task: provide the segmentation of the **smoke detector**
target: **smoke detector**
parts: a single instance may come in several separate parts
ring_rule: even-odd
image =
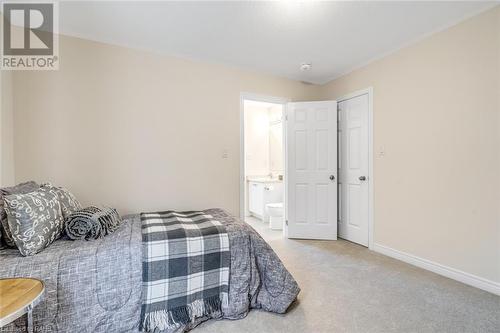
[[[302,63],[300,66],[300,70],[303,71],[310,71],[312,68],[312,64],[310,63]]]

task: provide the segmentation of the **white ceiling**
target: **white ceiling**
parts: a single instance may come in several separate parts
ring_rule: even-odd
[[[60,33],[108,43],[144,49],[177,56],[231,65],[313,83],[324,83],[436,31],[443,29],[494,5],[490,2],[317,2],[308,1],[254,2],[143,2],[88,2],[73,1],[60,3]],[[313,66],[310,72],[301,72],[299,67],[302,62],[311,62]]]

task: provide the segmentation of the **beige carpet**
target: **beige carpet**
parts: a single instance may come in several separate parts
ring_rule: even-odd
[[[500,333],[500,297],[370,251],[365,248],[346,241],[311,241],[282,239],[281,232],[271,231],[260,221],[253,219],[247,221],[266,239],[281,258],[302,288],[299,298],[286,315],[280,315],[254,310],[244,319],[235,321],[209,321],[196,328],[194,332],[232,333],[237,332],[385,332],[495,332]]]

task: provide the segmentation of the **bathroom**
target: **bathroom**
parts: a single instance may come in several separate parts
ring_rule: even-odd
[[[243,140],[244,148],[244,190],[245,220],[276,230],[283,230],[284,217],[284,181],[283,116],[284,103],[274,103],[245,99],[243,103],[244,136]]]

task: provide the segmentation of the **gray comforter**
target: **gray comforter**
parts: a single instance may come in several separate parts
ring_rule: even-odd
[[[0,250],[0,278],[15,277],[34,277],[43,280],[47,286],[44,300],[33,310],[36,332],[138,332],[141,303],[141,230],[139,215],[133,215],[125,218],[121,227],[114,233],[102,239],[91,241],[74,241],[63,239],[57,241],[42,252],[32,257],[22,257],[16,249]],[[223,310],[225,319],[237,319],[245,317],[250,308],[257,308],[282,314],[295,299],[300,290],[296,282],[270,247],[252,228],[219,209],[205,210],[226,226],[229,236],[231,255],[229,306]],[[24,330],[24,323],[22,319],[1,329],[0,332],[20,332]],[[180,331],[192,328],[184,327]],[[200,319],[195,326],[204,320]]]

